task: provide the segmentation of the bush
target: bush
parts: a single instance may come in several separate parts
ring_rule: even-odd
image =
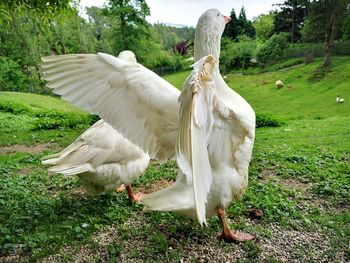
[[[256,128],[267,127],[279,127],[285,124],[284,123],[284,122],[275,118],[269,115],[256,113]]]
[[[34,113],[34,116],[39,118],[33,123],[31,130],[40,130],[44,129],[46,130],[64,128],[73,128],[77,127],[81,125],[88,126],[96,121],[96,115],[88,115],[69,112],[65,113],[51,110],[45,110]]]
[[[9,101],[0,101],[0,111],[4,112],[8,112],[14,114],[25,114],[32,113],[31,109],[28,107],[22,104]]]
[[[222,69],[224,73],[228,70],[240,68],[248,68],[251,60],[254,56],[256,51],[256,44],[254,40],[246,36],[238,36],[238,42],[234,42],[228,38],[223,38],[222,43],[220,58],[220,62]]]
[[[28,82],[28,78],[23,72],[19,64],[16,62],[6,57],[0,57],[0,90],[7,91],[23,91],[27,90]]]
[[[285,52],[289,45],[288,40],[288,34],[284,33],[279,33],[281,34],[276,34],[269,38],[261,47],[258,51],[257,54],[257,58],[259,62],[264,63],[275,61],[277,61],[282,57],[284,56]]]
[[[171,54],[167,52],[162,52],[158,55],[157,64],[151,69],[159,75],[162,75],[179,71],[189,69],[193,61],[187,60],[186,61],[185,57],[179,54],[175,53]]]

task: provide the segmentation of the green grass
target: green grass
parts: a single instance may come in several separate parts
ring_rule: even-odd
[[[229,86],[233,88],[251,103],[253,107],[257,112],[270,113],[278,117],[294,119],[317,118],[323,118],[337,116],[344,116],[350,112],[350,103],[339,104],[335,102],[336,96],[338,94],[345,98],[345,101],[350,101],[350,87],[349,83],[350,75],[350,58],[338,58],[334,60],[334,66],[330,72],[320,81],[311,80],[313,76],[313,72],[319,64],[319,61],[305,66],[301,66],[291,70],[268,73],[257,75],[239,76],[229,75],[227,79]],[[284,87],[278,91],[275,86],[275,81],[280,79],[284,82]]]
[[[255,145],[249,175],[249,188],[242,201],[232,204],[227,211],[234,227],[253,233],[258,237],[258,241],[235,245],[226,244],[211,238],[220,230],[219,220],[215,217],[209,220],[210,227],[204,229],[191,220],[171,213],[152,212],[144,213],[141,205],[130,203],[125,193],[108,193],[96,196],[82,195],[79,180],[50,174],[40,163],[40,158],[70,144],[89,124],[83,121],[71,127],[65,125],[51,129],[45,128],[33,130],[33,123],[44,118],[57,119],[51,112],[65,112],[69,116],[89,116],[57,98],[21,93],[0,93],[0,146],[4,147],[16,144],[31,146],[48,144],[42,153],[18,152],[3,154],[0,148],[0,258],[17,254],[23,262],[34,262],[58,253],[58,262],[72,262],[83,246],[92,253],[89,262],[116,262],[126,253],[129,260],[149,262],[178,262],[190,255],[195,263],[200,261],[202,255],[194,254],[195,249],[190,252],[184,248],[190,244],[209,243],[216,251],[235,253],[236,249],[242,249],[244,255],[238,262],[259,262],[263,247],[259,239],[271,239],[273,234],[270,226],[277,222],[283,229],[320,233],[330,240],[329,247],[322,252],[323,261],[339,262],[338,254],[343,254],[342,261],[349,261],[350,223],[350,124],[350,84],[350,58],[336,58],[334,69],[321,80],[310,80],[317,63],[276,72],[254,75],[228,75],[227,80],[230,85],[252,104],[253,108],[259,113],[268,114],[286,121],[281,127],[266,127],[257,129]],[[148,187],[160,179],[174,180],[178,171],[174,161],[160,165],[153,162],[142,177],[137,180],[135,187]],[[179,88],[188,73],[183,72],[165,77]],[[261,209],[264,214],[261,220],[248,221],[248,215],[251,208]],[[95,238],[106,232],[112,239],[107,245],[101,245]],[[279,90],[274,87],[274,81],[281,78],[286,86]],[[338,92],[345,100],[344,104],[335,104],[335,97]],[[298,260],[304,263],[307,251],[301,249]],[[279,262],[278,258],[271,257],[269,262]]]
[[[288,70],[278,71],[254,75],[250,75],[228,74],[226,79],[227,84],[246,99],[258,113],[266,113],[278,117],[290,119],[321,118],[336,116],[344,116],[350,113],[350,103],[337,104],[335,100],[338,93],[344,98],[346,103],[350,101],[350,57],[334,58],[334,65],[330,73],[327,74],[324,79],[317,81],[312,80],[314,70],[319,66],[320,62],[317,61],[308,65],[304,65]],[[180,89],[184,80],[188,76],[189,72],[181,72],[176,74],[165,76],[166,79]],[[284,82],[284,87],[278,91],[275,86],[275,82],[280,79]]]
[[[67,102],[50,96],[44,96],[35,94],[27,93],[15,92],[17,93],[11,92],[0,92],[0,105],[5,104],[6,102],[10,103],[14,103],[22,105],[34,111],[38,111],[42,109],[47,110],[47,109],[59,111],[64,112],[72,112],[84,114],[85,112],[73,106]]]

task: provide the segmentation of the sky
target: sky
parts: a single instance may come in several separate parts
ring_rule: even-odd
[[[208,9],[213,8],[220,10],[222,14],[229,15],[232,9],[234,7],[237,17],[242,6],[242,4],[245,8],[247,18],[251,19],[276,8],[273,4],[285,2],[282,0],[167,0],[146,0],[147,3],[151,11],[151,16],[147,17],[147,21],[151,23],[156,23],[158,22],[163,23],[178,24],[190,26],[195,26],[201,14]],[[86,7],[95,5],[96,6],[102,7],[105,1],[106,0],[81,0],[80,2],[81,6]]]

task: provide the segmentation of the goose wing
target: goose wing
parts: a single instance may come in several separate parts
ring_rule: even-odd
[[[47,86],[64,99],[79,107],[84,109],[91,113],[97,114],[116,129],[126,138],[140,147],[153,158],[163,161],[174,156],[175,143],[177,131],[179,106],[177,100],[180,93],[177,89],[160,77],[140,64],[127,62],[110,55],[102,53],[96,54],[76,54],[46,57],[42,58],[42,68],[43,78],[48,81]]]

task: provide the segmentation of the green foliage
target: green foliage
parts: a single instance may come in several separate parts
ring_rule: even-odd
[[[80,126],[84,127],[92,124],[96,121],[96,117],[93,115],[89,115],[80,113],[70,112],[63,112],[55,110],[47,110],[49,109],[41,110],[33,110],[25,105],[17,102],[7,101],[2,101],[0,104],[0,111],[15,114],[17,115],[24,114],[34,117],[31,129],[32,131],[41,130],[46,130],[64,128],[74,128]]]
[[[246,15],[244,6],[242,6],[237,21],[237,36],[244,35],[250,38],[254,38],[255,36],[255,30],[251,21],[246,18]]]
[[[254,28],[256,32],[256,38],[261,41],[265,41],[269,39],[273,33],[274,23],[273,25],[274,21],[273,14],[269,14],[267,15],[262,15],[257,18],[253,23]]]
[[[289,45],[287,39],[289,34],[281,33],[280,34],[274,35],[269,38],[259,49],[257,53],[257,59],[262,63],[263,63],[280,60],[279,59],[284,56],[285,52]]]
[[[148,38],[148,24],[146,20],[146,16],[150,15],[150,10],[147,4],[144,0],[108,0],[107,4],[104,8],[103,13],[108,16],[112,19],[117,21],[118,24],[114,25],[113,32],[114,45],[114,49],[118,53],[124,50],[139,50],[137,45],[139,40]]]
[[[180,28],[169,26],[160,23],[156,23],[152,27],[157,33],[159,37],[159,39],[162,43],[164,47],[165,50],[169,51],[173,51],[173,48],[175,44],[181,41],[186,41],[190,43],[193,43],[195,30],[193,27],[186,27]]]
[[[185,62],[180,60],[177,56],[173,54],[171,38],[167,43],[167,38],[171,33],[174,41],[187,40],[192,41],[194,36],[194,28],[170,28],[165,26],[159,31],[159,26],[150,26],[145,19],[150,11],[145,0],[133,0],[125,1],[115,0],[108,3],[104,8],[92,7],[87,9],[88,21],[79,16],[79,5],[75,1],[68,9],[65,5],[71,1],[63,1],[58,7],[56,1],[51,1],[44,11],[41,5],[47,2],[38,3],[23,1],[14,2],[13,5],[1,4],[0,11],[3,15],[0,20],[0,90],[25,91],[44,94],[51,94],[50,90],[45,87],[45,83],[40,78],[40,58],[44,56],[74,53],[89,53],[104,52],[117,56],[120,51],[127,49],[134,51],[139,62],[152,69],[163,67],[169,67],[163,72],[172,72],[182,69]],[[39,8],[30,8],[36,4]]]
[[[303,42],[314,43],[324,42],[325,40],[326,15],[327,9],[325,2],[319,1],[313,1],[308,10],[309,11],[307,16],[303,27],[301,32],[302,34],[302,38]]]
[[[285,0],[282,4],[278,4],[281,10],[274,13],[274,32],[278,34],[281,33],[289,33],[288,40],[292,43],[298,42],[301,38],[301,29],[304,23],[305,17],[309,3],[309,1],[305,0]],[[316,0],[312,2],[317,2]]]
[[[231,20],[231,21],[227,24],[223,33],[223,37],[229,38],[233,40],[235,40],[236,39],[238,35],[237,20],[236,14],[234,9],[232,9],[230,14]]]
[[[68,128],[85,127],[93,124],[95,120],[92,116],[74,113],[64,113],[52,110],[45,110],[38,112],[36,112],[34,116],[39,118],[33,123],[32,131],[41,130],[47,130],[63,128]]]
[[[293,59],[288,59],[283,61],[279,63],[274,63],[266,64],[262,67],[251,67],[244,70],[238,70],[234,72],[241,72],[245,75],[252,75],[257,74],[270,72],[274,72],[280,70],[286,69],[290,67],[297,66],[303,64],[305,64],[305,59],[303,58],[291,58]]]
[[[39,1],[25,0],[3,0],[1,5],[5,5],[8,8],[14,8],[18,6],[22,6],[24,5],[30,8],[38,9],[42,12],[46,12],[48,13],[52,11],[68,9],[68,11],[71,7],[71,2],[72,4],[73,0],[43,0]]]
[[[31,114],[32,112],[31,108],[30,108],[23,104],[17,102],[9,101],[0,101],[0,111],[5,112],[16,114]]]
[[[236,40],[239,36],[244,35],[250,38],[254,38],[255,34],[255,30],[253,26],[252,22],[247,19],[244,7],[242,7],[239,14],[238,19],[237,18],[234,10],[233,8],[230,15],[231,19],[231,20],[226,26],[224,31],[223,36],[231,39],[232,40]]]
[[[227,38],[222,39],[222,49],[220,57],[220,65],[224,72],[231,70],[235,68],[246,68],[249,66],[250,60],[254,57],[256,49],[256,45],[254,40],[244,35],[238,37],[238,42],[234,42]]]
[[[0,57],[0,90],[7,91],[17,91],[26,90],[27,88],[28,82],[28,78],[22,71],[20,65],[16,62],[6,57]]]
[[[350,8],[349,8],[345,16],[341,30],[342,32],[342,40],[350,40]]]
[[[256,126],[257,128],[266,127],[279,127],[283,125],[284,123],[283,121],[279,120],[274,117],[270,116],[271,115],[261,114],[257,113],[256,116]]]

